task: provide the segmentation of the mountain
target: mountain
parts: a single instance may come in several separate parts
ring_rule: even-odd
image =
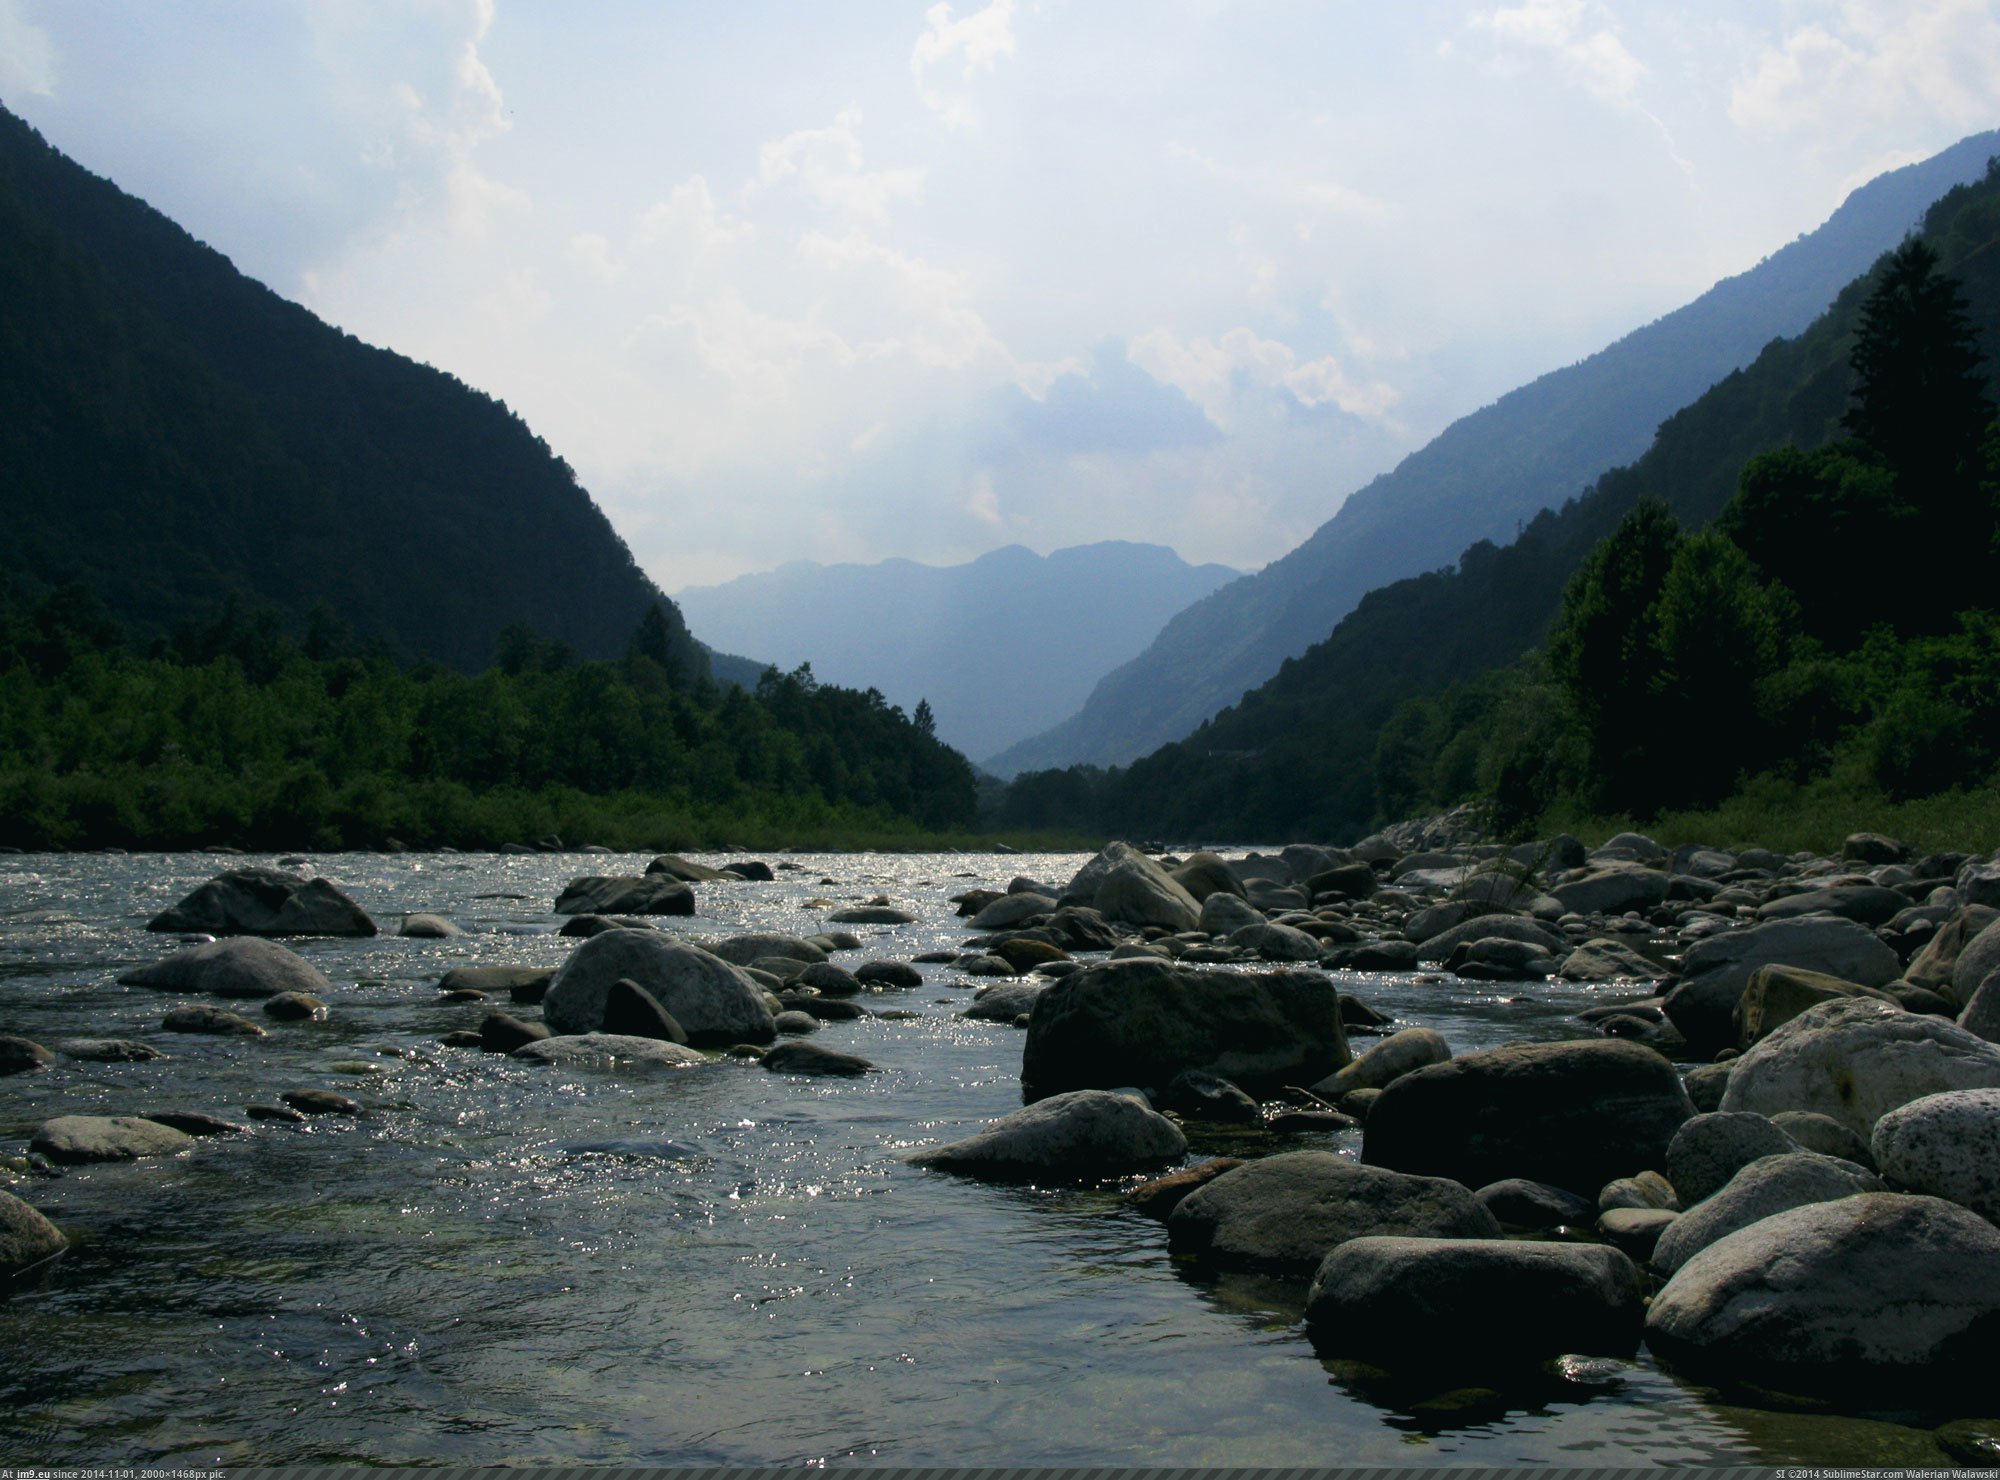
[[[362,636],[466,670],[486,665],[504,627],[521,622],[594,658],[622,655],[646,611],[661,609],[675,663],[692,672],[707,667],[675,610],[643,572],[569,468],[506,406],[442,372],[356,340],[253,281],[158,212],[62,156],[21,120],[0,109],[0,494],[7,527],[0,570],[32,590],[82,582],[130,627],[159,634],[215,614],[231,595],[300,616],[323,607]]]
[[[936,567],[898,558],[870,565],[797,562],[712,587],[685,589],[676,595],[690,623],[720,648],[760,654],[787,670],[808,661],[820,681],[880,689],[891,702],[912,712],[920,699],[929,701],[941,739],[972,756],[989,754],[1034,733],[1082,702],[1097,678],[1136,655],[1166,618],[1237,574],[1221,565],[1191,566],[1165,546],[1112,541],[1038,554],[1014,544],[961,565]]]
[[[1483,541],[1464,550],[1455,567],[1394,582],[1369,593],[1331,634],[1181,742],[1170,744],[1099,783],[1086,803],[1097,825],[1136,836],[1350,836],[1365,831],[1382,808],[1382,768],[1395,769],[1393,718],[1404,701],[1439,694],[1516,660],[1543,640],[1570,576],[1643,495],[1657,496],[1689,527],[1707,524],[1727,505],[1751,456],[1788,444],[1809,450],[1839,439],[1853,381],[1849,357],[1862,307],[1874,285],[1872,272],[1851,282],[1804,334],[1769,344],[1757,358],[1667,420],[1642,458],[1610,472],[1559,511],[1540,512],[1505,548]],[[2000,395],[2000,170],[1999,165],[1978,183],[1952,190],[1925,215],[1922,234],[1965,294],[1990,388]],[[1000,820],[1011,825],[1039,825],[1034,809],[1067,800],[1073,816],[1078,778],[1042,772],[1014,784],[1023,795]],[[1899,593],[1857,588],[1854,600],[1894,602]],[[1941,527],[1930,533],[1941,542],[1963,535]]]
[[[1645,451],[1661,421],[1780,337],[1799,334],[1846,283],[1897,242],[1947,189],[1977,179],[2000,146],[2000,131],[1968,138],[1930,160],[1891,172],[1856,190],[1824,225],[1690,303],[1575,365],[1550,373],[1454,423],[1430,443],[1350,497],[1306,543],[1266,568],[1230,583],[1175,616],[1137,658],[1105,676],[1077,714],[986,763],[999,774],[1080,763],[1120,764],[1180,737],[1277,671],[1282,662],[1320,640],[1372,588],[1449,563],[1468,544],[1509,539],[1530,519]]]

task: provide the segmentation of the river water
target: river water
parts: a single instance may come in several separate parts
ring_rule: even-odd
[[[925,987],[863,997],[880,1016],[824,1026],[817,1041],[867,1057],[882,1071],[858,1080],[794,1079],[737,1060],[648,1073],[550,1070],[437,1043],[487,1009],[438,1001],[437,979],[454,965],[557,965],[571,948],[547,906],[574,875],[642,871],[645,857],[341,854],[311,861],[393,933],[403,911],[438,911],[468,930],[461,939],[291,942],[332,980],[331,1017],[247,1041],[160,1032],[173,996],[115,985],[117,974],[175,948],[141,926],[225,864],[202,855],[0,857],[0,1034],[142,1038],[169,1057],[0,1078],[0,1156],[22,1152],[36,1123],[55,1114],[202,1110],[233,1118],[291,1088],[335,1088],[367,1111],[204,1140],[179,1157],[26,1176],[10,1184],[70,1234],[71,1252],[0,1297],[0,1452],[9,1464],[150,1466],[428,1462],[1358,1465],[1938,1464],[1927,1432],[1874,1417],[1751,1407],[1677,1380],[1650,1360],[1578,1363],[1492,1392],[1395,1383],[1315,1358],[1299,1321],[1304,1289],[1281,1282],[1203,1279],[1168,1258],[1162,1225],[1125,1209],[1114,1192],[992,1186],[904,1166],[903,1152],[968,1133],[1019,1105],[1020,1030],[959,1018],[977,983],[927,965]],[[773,855],[777,882],[696,885],[702,916],[662,923],[691,937],[749,928],[812,934],[826,908],[885,894],[920,917],[909,927],[854,927],[866,942],[841,964],[955,946],[967,936],[946,897],[1021,874],[1062,883],[1084,860],[1072,855]],[[1457,1051],[1574,1031],[1569,1015],[1615,991],[1550,983],[1529,990],[1344,972],[1342,985],[1398,1021],[1438,1028]],[[1285,1142],[1358,1152],[1355,1134]]]

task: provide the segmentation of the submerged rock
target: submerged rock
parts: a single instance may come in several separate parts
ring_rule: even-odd
[[[63,1251],[69,1242],[57,1227],[36,1209],[12,1194],[0,1190],[0,1280],[6,1279]]]
[[[210,1005],[202,1004],[177,1008],[164,1015],[162,1026],[165,1031],[222,1036],[264,1037],[267,1031],[254,1022],[238,1014]]]
[[[551,1036],[526,1043],[509,1053],[513,1059],[549,1065],[611,1069],[628,1066],[682,1067],[707,1063],[706,1057],[694,1049],[664,1040],[594,1032],[573,1035]]]
[[[818,1076],[856,1077],[873,1071],[875,1066],[863,1057],[830,1049],[818,1044],[794,1041],[780,1044],[767,1050],[761,1057],[762,1067],[773,1072]]]
[[[46,1156],[50,1161],[65,1163],[115,1162],[175,1153],[189,1149],[194,1143],[191,1137],[165,1124],[134,1116],[73,1115],[57,1117],[42,1123],[31,1137],[30,1150]]]
[[[1084,1089],[1056,1095],[1008,1115],[981,1132],[961,1140],[911,1154],[906,1159],[915,1165],[1003,1180],[1044,1177],[1072,1180],[1094,1180],[1161,1165],[1185,1155],[1186,1141],[1178,1127],[1137,1099],[1105,1090]]]
[[[179,992],[199,992],[231,998],[270,998],[288,992],[317,996],[333,994],[331,984],[322,972],[294,952],[271,940],[251,937],[210,942],[186,948],[161,961],[127,971],[118,977],[119,984]]]
[[[173,907],[154,917],[145,928],[155,932],[269,936],[313,935],[371,937],[378,933],[375,923],[349,898],[326,879],[307,879],[274,869],[248,868],[226,872],[206,882]]]
[[[691,886],[665,874],[643,876],[587,876],[572,880],[554,902],[551,912],[562,915],[694,915],[695,897]]]

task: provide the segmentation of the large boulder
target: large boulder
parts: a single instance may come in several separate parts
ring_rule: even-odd
[[[593,1033],[603,1028],[607,996],[615,983],[624,978],[645,989],[685,1032],[689,1044],[765,1043],[776,1038],[775,1022],[764,997],[741,970],[706,951],[657,932],[617,930],[594,936],[578,947],[550,984],[542,1004],[544,1020],[557,1035]]]
[[[587,876],[572,880],[553,903],[552,912],[561,915],[692,915],[696,912],[694,891],[688,884],[666,873],[639,876]]]
[[[1671,1362],[1696,1374],[1738,1377],[1787,1391],[1860,1388],[1878,1402],[1891,1391],[1916,1391],[1935,1403],[1942,1390],[1984,1380],[2000,1328],[2000,1231],[1976,1214],[1941,1199],[1885,1193],[1867,1193],[1783,1211],[1720,1239],[1687,1261],[1652,1301],[1646,1322],[1647,1343]]]
[[[1736,1043],[1736,1008],[1754,970],[1768,963],[1799,967],[1868,987],[1880,987],[1897,978],[1901,964],[1895,952],[1866,927],[1845,919],[1819,917],[1774,921],[1710,936],[1694,945],[1685,953],[1680,982],[1664,1001],[1668,1017],[1702,1057]]]
[[[1237,894],[1218,891],[1204,897],[1196,927],[1212,936],[1225,937],[1240,929],[1266,923],[1265,915]]]
[[[678,855],[664,854],[651,859],[644,872],[649,875],[661,875],[687,883],[718,882],[742,882],[744,876],[693,862]]]
[[[1958,958],[1968,944],[2000,918],[2000,910],[1987,905],[1966,905],[1952,914],[1910,962],[1903,976],[1913,984],[1948,994],[1952,991]]]
[[[60,1253],[68,1244],[67,1238],[39,1211],[10,1193],[0,1190],[0,1281],[4,1281],[20,1271]]]
[[[1910,1101],[1949,1090],[2000,1087],[2000,1047],[1983,1041],[1947,1020],[1910,1013],[1870,999],[1844,999],[1813,1006],[1758,1043],[1734,1062],[1722,1103],[1723,1110],[1746,1110],[1768,1115],[1799,1110],[1826,1113],[1866,1139],[1882,1115]]]
[[[1556,973],[1567,981],[1604,982],[1618,980],[1658,980],[1667,974],[1664,968],[1623,943],[1605,938],[1592,938],[1563,957]]]
[[[787,958],[811,965],[827,961],[826,952],[813,942],[796,936],[769,932],[744,932],[724,937],[705,938],[699,942],[700,948],[722,960],[738,966],[747,966],[765,957]]]
[[[1825,914],[1853,920],[1869,926],[1877,926],[1886,922],[1910,904],[1909,897],[1895,890],[1877,885],[1838,885],[1786,896],[1769,901],[1757,908],[1756,915],[1760,921],[1793,919],[1815,914]]]
[[[1204,903],[1218,892],[1242,898],[1244,891],[1227,864],[1219,855],[1208,850],[1195,853],[1171,872],[1171,876],[1195,901]]]
[[[1054,900],[1042,894],[1023,892],[1002,895],[981,909],[968,921],[971,928],[983,931],[996,931],[1022,925],[1053,913],[1056,908]]]
[[[1976,989],[1989,975],[2000,970],[2000,920],[1995,920],[1964,946],[1953,965],[1950,989],[1945,994],[1953,1003],[1961,1008],[1969,1002]]]
[[[37,1072],[48,1069],[54,1062],[55,1056],[48,1048],[32,1040],[12,1035],[0,1036],[0,1076]]]
[[[1318,960],[1323,950],[1321,942],[1314,936],[1294,926],[1267,922],[1246,925],[1231,933],[1228,939],[1230,945],[1251,953],[1261,960],[1280,962],[1310,962]]]
[[[210,942],[188,947],[161,961],[127,971],[117,979],[122,984],[179,992],[199,992],[231,998],[271,998],[290,991],[315,996],[332,995],[331,983],[317,968],[275,941],[251,937]]]
[[[1136,925],[1153,925],[1175,932],[1195,929],[1201,913],[1199,903],[1158,864],[1140,855],[1122,860],[1104,876],[1092,904],[1104,918]]]
[[[694,1049],[662,1039],[598,1032],[533,1039],[513,1049],[509,1057],[527,1062],[564,1067],[611,1069],[639,1066],[680,1067],[707,1063],[706,1057]]]
[[[115,1162],[176,1153],[193,1147],[195,1139],[167,1125],[135,1116],[69,1115],[42,1122],[31,1138],[30,1149],[57,1163]]]
[[[1294,970],[1249,973],[1189,967],[1154,958],[1134,958],[1093,964],[1059,979],[1036,999],[1023,1049],[1023,1091],[1032,1098],[1083,1087],[1164,1086],[1185,1069],[1200,1069],[1221,1075],[1252,1091],[1314,1082],[1344,1065],[1349,1057],[1336,987],[1321,972]]]
[[[1738,1230],[1787,1209],[1886,1189],[1878,1178],[1852,1163],[1798,1149],[1759,1158],[1739,1169],[1724,1186],[1683,1213],[1659,1237],[1651,1261],[1661,1271],[1671,1273],[1708,1246]]]
[[[1186,1140],[1174,1123],[1131,1095],[1088,1089],[1059,1094],[1016,1111],[971,1137],[914,1153],[905,1159],[916,1165],[1002,1180],[1044,1177],[1065,1180],[1094,1180],[1173,1162],[1186,1153]]]
[[[1381,1233],[1428,1238],[1498,1238],[1499,1223],[1465,1186],[1445,1178],[1413,1176],[1357,1164],[1328,1151],[1297,1151],[1258,1159],[1214,1179],[1182,1200],[1168,1220],[1169,1248],[1217,1266],[1262,1269],[1304,1276],[1316,1269],[1332,1249],[1350,1239]]]
[[[1126,861],[1135,860],[1150,862],[1146,855],[1124,841],[1113,841],[1083,865],[1064,888],[1058,898],[1061,905],[1093,906],[1098,889],[1114,867]]]
[[[1786,965],[1765,965],[1754,970],[1736,1006],[1737,1047],[1747,1049],[1810,1007],[1826,1001],[1871,996],[1889,1005],[1899,1005],[1889,994],[1817,972]]]
[[[324,878],[308,879],[276,869],[246,868],[226,872],[206,882],[174,906],[151,919],[145,928],[154,932],[268,936],[316,935],[370,938],[378,933],[376,925],[352,900]]]
[[[1363,1161],[1406,1172],[1452,1178],[1473,1187],[1518,1176],[1590,1195],[1615,1178],[1661,1164],[1675,1131],[1696,1112],[1672,1064],[1648,1047],[1612,1039],[1510,1045],[1473,1053],[1408,1073],[1390,1084],[1370,1108],[1365,1125]]]
[[[1534,920],[1508,915],[1488,915],[1470,918],[1430,936],[1421,943],[1418,960],[1429,963],[1445,962],[1460,945],[1488,939],[1499,939],[1532,944],[1552,953],[1566,949],[1563,938]]]
[[[1413,1026],[1386,1037],[1369,1049],[1360,1057],[1312,1087],[1314,1093],[1335,1100],[1352,1091],[1366,1089],[1383,1089],[1403,1075],[1431,1065],[1448,1061],[1452,1056],[1448,1043],[1435,1029]]]
[[[1628,1256],[1609,1246],[1480,1239],[1367,1236],[1342,1243],[1329,1253],[1314,1277],[1305,1309],[1309,1335],[1321,1355],[1354,1356],[1429,1369],[1516,1363],[1574,1353],[1620,1356],[1634,1351],[1640,1336],[1644,1310],[1639,1272]]]
[[[1977,1089],[1945,1092],[1916,1099],[1884,1115],[1875,1125],[1871,1141],[1872,1155],[1883,1176],[1898,1189],[1943,1198],[1968,1208],[1995,1223],[2000,1223],[2000,1089]]]
[[[1569,881],[1552,885],[1547,892],[1567,910],[1581,914],[1615,914],[1652,908],[1665,900],[1669,878],[1665,872],[1636,863],[1611,863]]]
[[[1679,1127],[1667,1149],[1664,1170],[1683,1207],[1692,1207],[1721,1189],[1744,1167],[1761,1158],[1786,1154],[1800,1149],[1798,1143],[1764,1115],[1745,1112],[1711,1112],[1695,1116]]]

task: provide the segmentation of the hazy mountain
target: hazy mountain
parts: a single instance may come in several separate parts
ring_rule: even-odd
[[[1857,276],[1915,225],[1925,208],[1955,185],[1977,179],[2000,146],[2000,132],[1969,138],[1927,161],[1891,172],[1856,190],[1824,225],[1685,306],[1575,365],[1550,373],[1454,423],[1430,443],[1356,493],[1304,544],[1272,565],[1228,584],[1176,615],[1137,658],[1105,676],[1076,715],[985,763],[999,774],[1078,763],[1119,764],[1179,738],[1319,640],[1371,589],[1448,563],[1477,540],[1509,540],[1528,518],[1574,495],[1602,473],[1643,453],[1663,419],[1752,358],[1774,338],[1799,334]]]
[[[154,633],[212,614],[230,594],[300,614],[322,605],[358,632],[464,669],[486,664],[504,627],[521,621],[594,657],[621,656],[647,608],[664,602],[667,646],[685,669],[706,667],[680,621],[566,465],[505,405],[434,369],[355,340],[246,277],[158,212],[66,159],[19,119],[0,109],[0,492],[6,521],[0,569],[32,590],[82,581],[130,625]]]
[[[720,585],[677,593],[687,620],[718,648],[756,654],[787,670],[808,661],[821,681],[877,689],[906,712],[927,698],[941,739],[971,755],[989,754],[1045,727],[1080,703],[1103,674],[1137,654],[1165,618],[1237,574],[1223,565],[1190,566],[1165,546],[1113,541],[1055,551],[1044,558],[1021,546],[1003,547],[962,565],[935,567],[900,558],[870,565],[797,562]]]

